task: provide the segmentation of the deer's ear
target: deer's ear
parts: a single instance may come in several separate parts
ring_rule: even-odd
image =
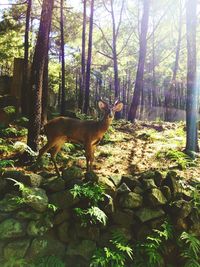
[[[99,100],[98,105],[100,110],[106,110],[108,106],[107,103],[101,100]]]
[[[118,101],[114,104],[113,110],[115,111],[113,112],[118,112],[122,110],[123,106],[123,103]]]

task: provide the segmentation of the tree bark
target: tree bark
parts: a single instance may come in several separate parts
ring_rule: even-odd
[[[91,0],[90,13],[90,23],[89,32],[88,49],[87,65],[86,72],[85,89],[85,95],[84,110],[83,110],[86,115],[88,112],[89,104],[90,86],[90,81],[91,67],[92,51],[92,47],[93,29],[93,23],[94,5],[94,0]]]
[[[139,57],[138,67],[137,70],[136,79],[133,97],[128,116],[128,120],[132,122],[136,119],[136,114],[140,99],[140,97],[143,87],[144,66],[145,62],[146,55],[147,41],[147,32],[148,28],[149,14],[150,0],[143,0],[143,14],[141,24],[140,44]]]
[[[65,76],[65,60],[64,39],[64,30],[63,19],[64,21],[63,14],[63,0],[60,0],[60,23],[61,41],[61,115],[63,115],[65,114],[66,106],[66,99]]]
[[[25,29],[24,44],[24,69],[22,86],[21,97],[21,114],[27,116],[29,111],[28,105],[28,101],[29,87],[29,80],[28,82],[29,77],[28,73],[29,69],[28,67],[29,57],[29,35],[30,21],[30,17],[32,4],[32,0],[28,0],[27,2],[26,21]]]
[[[86,32],[86,14],[87,16],[86,9],[86,0],[83,0],[83,17],[82,34],[82,46],[81,63],[81,81],[79,93],[78,106],[81,111],[83,108],[83,98],[85,90],[85,46],[86,38],[85,40]]]
[[[197,16],[197,0],[186,0],[186,20],[187,42],[187,91],[186,114],[186,151],[198,151],[198,145],[197,124],[197,99],[198,97],[196,79],[196,38]]]
[[[54,0],[44,0],[42,6],[42,10],[40,23],[38,35],[36,44],[31,73],[31,91],[30,106],[29,125],[28,134],[28,138],[27,142],[30,148],[35,151],[38,151],[38,140],[40,132],[41,125],[42,97],[42,93],[43,77],[45,61],[48,49],[49,31],[52,15]]]

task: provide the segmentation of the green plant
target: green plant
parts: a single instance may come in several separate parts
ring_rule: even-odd
[[[81,198],[85,198],[89,200],[92,204],[93,205],[97,205],[98,202],[103,200],[104,198],[104,190],[103,186],[96,184],[95,184],[88,182],[88,183],[81,185],[79,185],[75,184],[73,188],[70,191],[75,199],[76,197]]]
[[[54,212],[56,212],[58,210],[58,206],[57,208],[54,204],[50,204],[49,202],[48,207],[48,208]]]
[[[3,267],[35,267],[34,265],[30,264],[24,259],[17,259],[13,257],[11,257],[7,262],[3,263],[3,266],[1,265]]]
[[[2,109],[8,114],[14,114],[16,112],[16,108],[13,106],[8,106]]]
[[[112,238],[110,241],[110,245],[109,247],[99,248],[97,249],[92,257],[91,264],[90,262],[90,267],[124,267],[128,258],[132,259],[133,253],[133,251],[124,235],[124,234],[119,231],[114,231],[112,234]]]
[[[20,130],[17,130],[17,129],[13,127],[9,127],[9,128],[2,129],[0,130],[0,134],[4,137],[19,137],[27,135],[27,129],[24,128]]]
[[[83,209],[78,207],[74,209],[76,214],[80,217],[83,226],[85,226],[89,223],[90,224],[94,224],[101,223],[104,225],[106,225],[107,216],[106,215],[98,206],[98,202],[104,200],[104,189],[103,187],[99,185],[94,183],[88,182],[88,183],[81,185],[74,185],[74,186],[70,191],[72,194],[74,198],[82,198],[87,200],[88,202],[88,208]]]
[[[63,261],[59,258],[57,256],[51,255],[53,256],[49,256],[38,259],[34,265],[34,267],[65,267],[65,265]]]
[[[146,237],[146,240],[143,242],[137,243],[135,248],[135,252],[134,265],[132,266],[143,267],[159,267],[164,266],[164,262],[163,255],[165,248],[165,242],[173,238],[173,228],[171,224],[167,221],[161,225],[161,229],[154,229],[152,234]]]
[[[95,206],[93,206],[91,207],[86,209],[76,208],[75,209],[76,214],[81,218],[81,225],[85,227],[89,224],[94,224],[101,223],[105,226],[106,225],[107,217],[105,213],[99,208]]]
[[[14,167],[14,161],[12,160],[1,160],[0,163],[0,169],[2,169],[8,167]]]
[[[156,158],[158,159],[162,159],[164,158],[170,160],[178,165],[178,167],[182,169],[186,169],[186,167],[189,167],[196,166],[196,162],[190,157],[184,153],[180,151],[171,149],[170,149],[166,151],[160,151],[156,154]]]
[[[181,243],[182,252],[181,255],[186,261],[184,265],[184,267],[200,267],[200,241],[194,234],[186,233],[188,232],[183,232],[180,237]]]

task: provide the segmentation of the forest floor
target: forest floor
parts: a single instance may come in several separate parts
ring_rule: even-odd
[[[186,134],[184,130],[185,126],[183,122],[176,123],[154,122],[139,122],[132,124],[124,121],[114,122],[95,151],[95,157],[94,170],[97,175],[103,177],[107,177],[115,175],[132,174],[141,173],[148,170],[157,170],[161,171],[176,170],[179,174],[187,179],[196,179],[200,181],[200,158],[193,160],[182,152],[185,146]],[[19,169],[28,172],[34,170],[29,166],[17,162],[21,142],[26,142],[26,135],[23,134],[24,128],[17,127],[16,133],[9,136],[9,129],[6,134],[4,130],[4,137],[0,139],[0,157],[5,160],[0,166],[11,169]],[[79,145],[65,144],[57,159],[58,164],[61,170],[73,165],[79,166],[85,170],[85,162],[84,151]],[[55,172],[48,152],[43,158],[39,166],[33,172],[39,172],[43,170],[51,172]],[[45,144],[45,137],[41,139],[41,145]],[[16,129],[16,124],[10,128]],[[14,161],[9,162],[9,159],[14,159]],[[17,132],[23,132],[19,136]]]

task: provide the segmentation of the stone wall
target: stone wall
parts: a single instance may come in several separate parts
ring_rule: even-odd
[[[133,244],[147,236],[153,228],[158,228],[168,217],[173,223],[176,232],[191,231],[200,237],[200,222],[194,218],[194,208],[191,202],[194,182],[192,180],[190,185],[175,172],[171,171],[164,175],[157,171],[151,171],[140,174],[121,176],[116,174],[108,179],[104,178],[99,178],[94,174],[84,175],[80,169],[76,167],[71,167],[63,172],[62,177],[59,178],[47,172],[43,172],[38,175],[33,173],[26,174],[20,171],[12,170],[2,172],[0,179],[0,262],[0,266],[12,258],[18,259],[22,258],[34,262],[37,258],[54,255],[62,259],[66,264],[66,266],[80,267],[89,266],[90,259],[97,247],[105,246],[109,243],[113,229],[118,229],[123,232],[128,241]],[[102,224],[90,224],[88,220],[87,227],[82,226],[80,219],[74,212],[74,207],[86,207],[89,202],[85,199],[73,198],[70,190],[75,184],[82,185],[89,181],[95,184],[98,180],[104,183],[106,193],[103,200],[99,204],[100,208],[105,212],[108,218],[106,226],[102,226]],[[19,191],[16,181],[22,183],[27,186]],[[169,260],[168,264],[174,264],[172,255],[168,255]],[[130,261],[126,266],[132,266]],[[57,210],[53,210],[56,205]]]

